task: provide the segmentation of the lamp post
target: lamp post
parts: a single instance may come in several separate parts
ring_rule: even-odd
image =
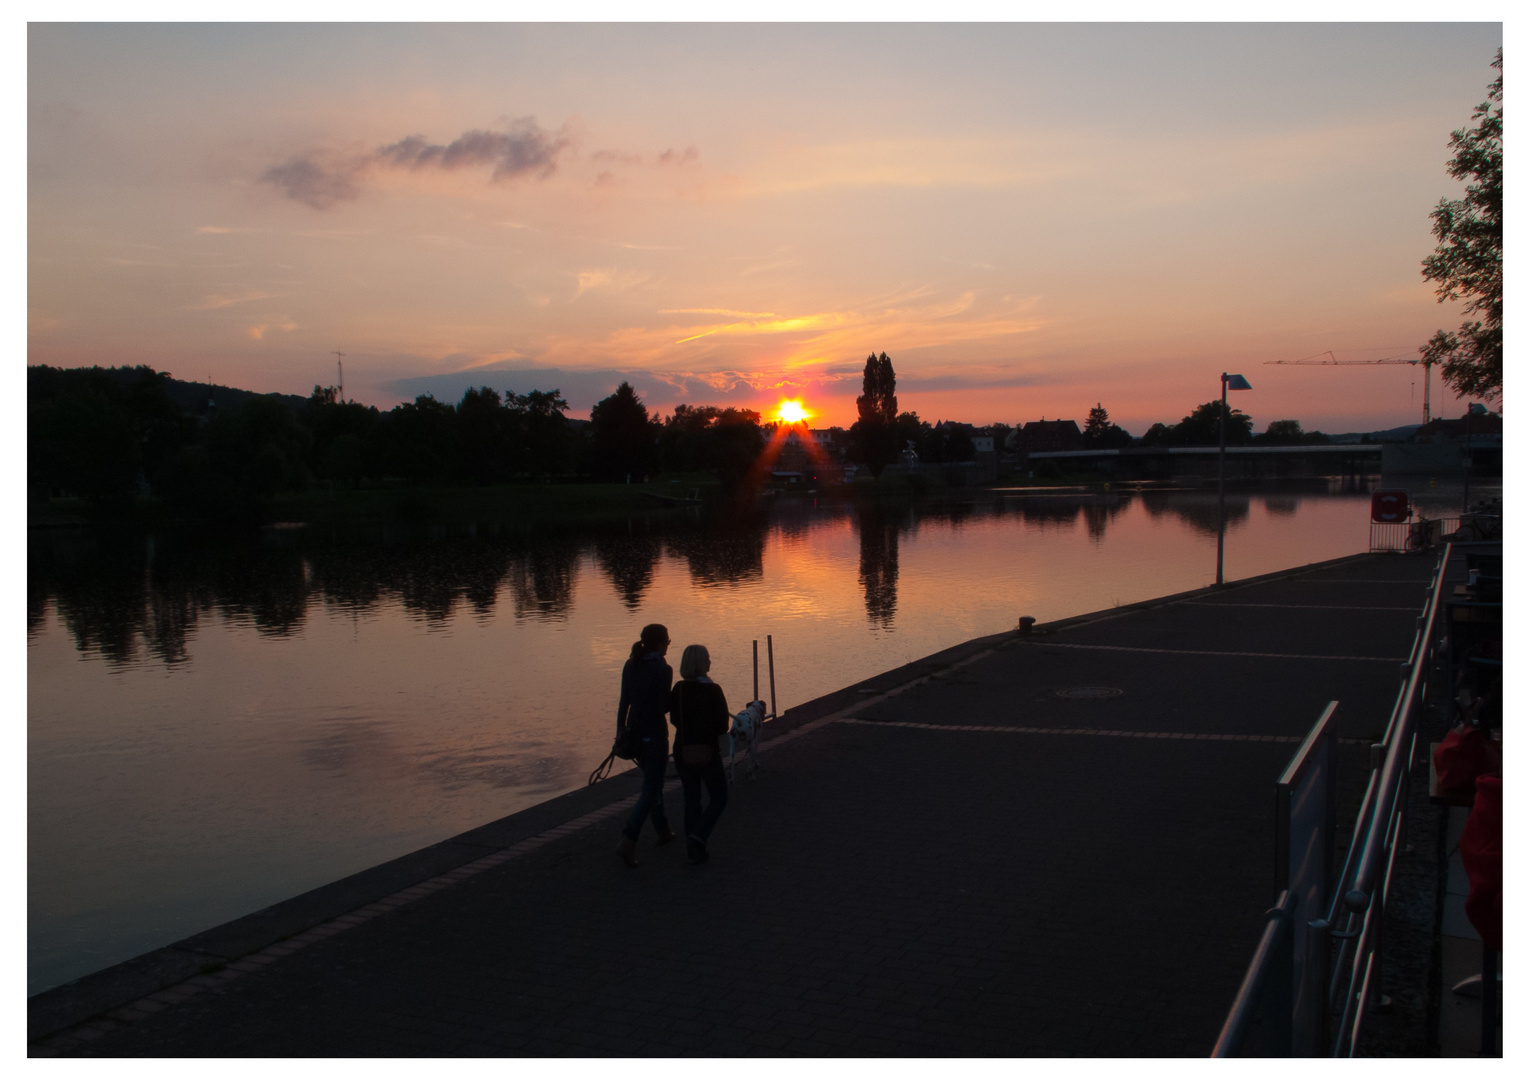
[[[1225,512],[1224,493],[1226,429],[1228,423],[1227,390],[1251,390],[1251,384],[1240,374],[1229,374],[1222,372],[1221,412],[1219,428],[1217,562],[1216,587],[1224,585],[1223,566],[1225,523]]]

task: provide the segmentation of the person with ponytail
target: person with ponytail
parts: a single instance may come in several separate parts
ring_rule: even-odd
[[[667,628],[660,623],[643,626],[640,636],[623,668],[617,718],[617,739],[627,729],[636,738],[639,750],[635,760],[644,775],[641,793],[624,826],[617,854],[628,867],[638,866],[635,848],[643,824],[650,814],[659,845],[672,841],[674,835],[668,823],[663,800],[663,786],[669,752],[667,715],[674,672],[664,658],[670,643]]]

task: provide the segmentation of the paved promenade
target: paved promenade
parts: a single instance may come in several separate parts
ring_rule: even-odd
[[[757,780],[737,782],[704,867],[688,866],[682,842],[659,848],[644,834],[635,871],[614,856],[620,819],[636,793],[634,777],[617,777],[31,1000],[30,1052],[96,1055],[772,1055],[1195,1056],[1208,1054],[1253,949],[1272,895],[1273,782],[1327,701],[1339,699],[1346,765],[1355,778],[1389,714],[1434,559],[1366,555],[1279,575],[971,642],[793,710],[774,725]],[[677,782],[666,792],[671,820],[682,817]]]

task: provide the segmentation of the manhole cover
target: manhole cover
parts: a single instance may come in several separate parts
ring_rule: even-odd
[[[1100,686],[1082,686],[1057,690],[1055,696],[1074,699],[1101,699],[1117,697],[1124,693],[1122,689]]]

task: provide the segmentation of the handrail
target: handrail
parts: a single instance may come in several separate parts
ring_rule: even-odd
[[[1411,670],[1386,732],[1386,755],[1380,774],[1376,801],[1352,887],[1344,896],[1345,903],[1354,912],[1365,911],[1372,897],[1374,882],[1385,854],[1385,843],[1399,790],[1399,779],[1405,775],[1401,763],[1402,757],[1410,758],[1408,735],[1419,687],[1425,682],[1426,659],[1434,634],[1434,626],[1443,591],[1443,583],[1452,551],[1452,543],[1446,545],[1435,576],[1431,597],[1410,658]],[[1376,823],[1383,823],[1383,827],[1375,828]]]
[[[1402,796],[1417,753],[1416,716],[1428,692],[1428,677],[1436,647],[1436,627],[1454,544],[1446,544],[1432,579],[1429,599],[1420,618],[1382,741],[1383,761],[1373,764],[1340,873],[1333,882],[1327,909],[1298,916],[1310,921],[1299,984],[1322,997],[1317,1020],[1295,1018],[1296,962],[1291,951],[1298,898],[1283,890],[1273,908],[1211,1056],[1228,1057],[1239,1053],[1254,1023],[1261,1018],[1267,1023],[1264,1053],[1274,1057],[1310,1052],[1309,1047],[1331,1056],[1353,1056],[1366,1009],[1380,985],[1384,909],[1405,818]],[[1336,1015],[1335,1032],[1328,1033],[1333,1011]]]
[[[1265,913],[1266,924],[1251,962],[1248,967],[1211,1055],[1212,1058],[1230,1057],[1235,1055],[1257,1015],[1264,987],[1274,969],[1273,960],[1285,937],[1292,933],[1289,917],[1293,914],[1298,899],[1287,890],[1280,893],[1277,903]]]

